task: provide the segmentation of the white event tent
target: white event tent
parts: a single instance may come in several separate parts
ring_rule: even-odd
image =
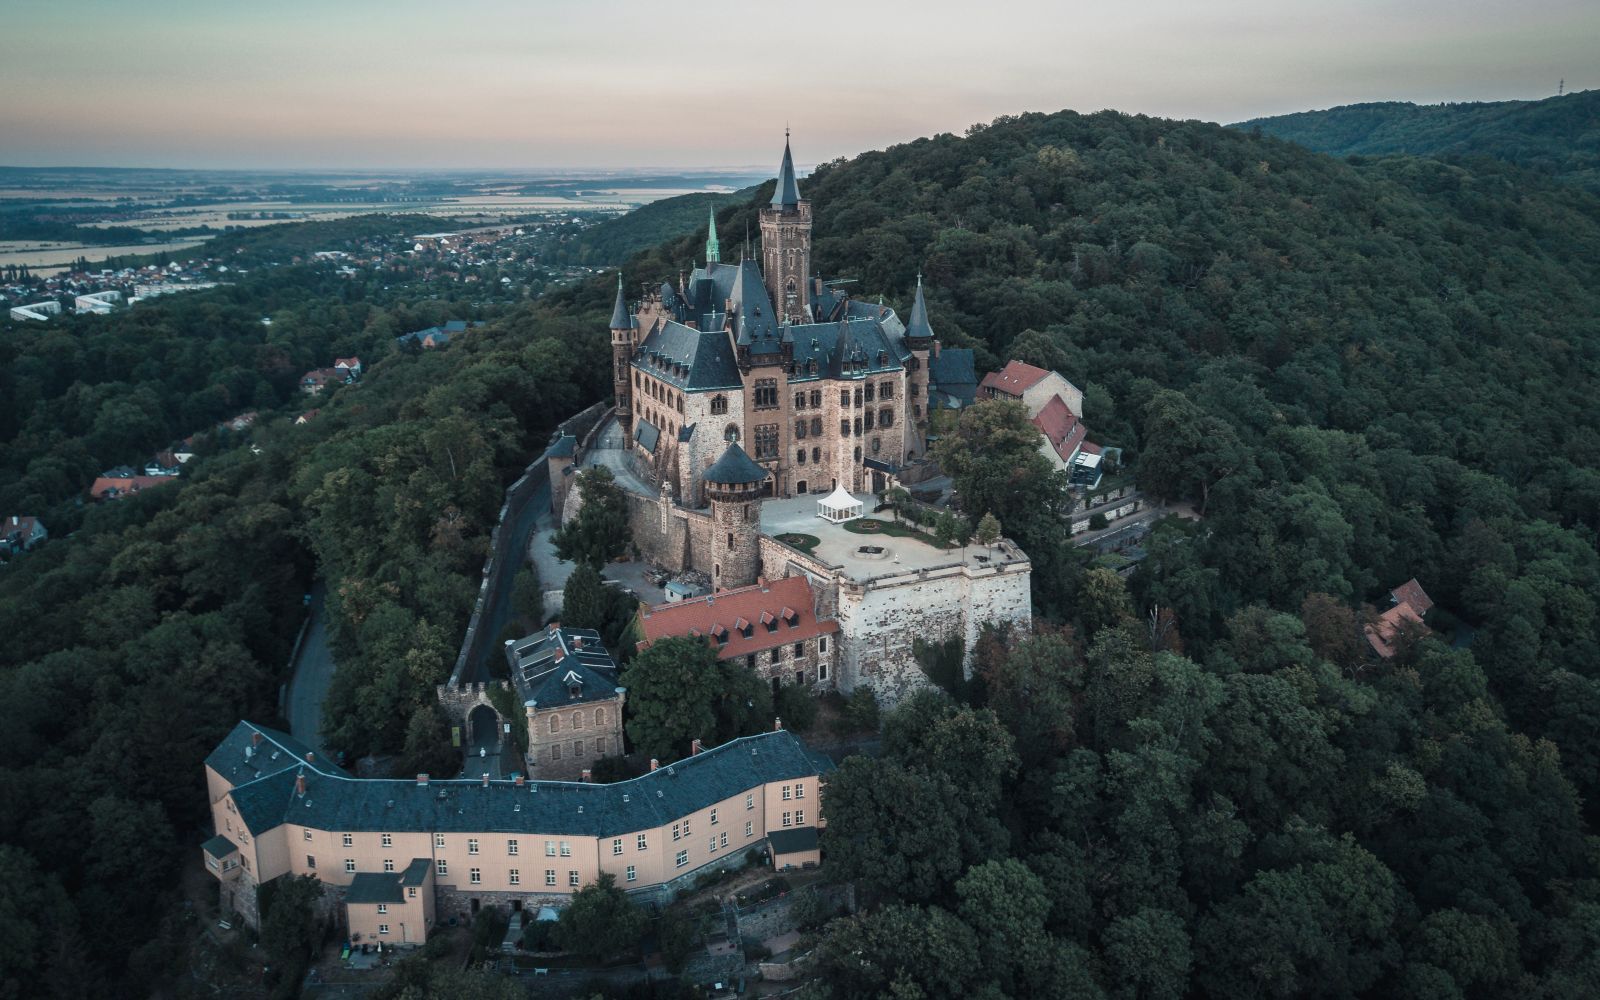
[[[862,516],[864,505],[841,486],[837,486],[832,493],[818,502],[818,517],[833,523],[841,523]]]

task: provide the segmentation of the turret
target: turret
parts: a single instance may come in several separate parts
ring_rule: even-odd
[[[614,396],[618,421],[622,429],[625,440],[631,440],[632,410],[632,385],[631,358],[633,350],[634,323],[623,293],[622,276],[619,271],[616,297],[610,322],[614,372],[613,376]]]
[[[810,322],[811,275],[809,263],[812,217],[810,203],[800,197],[787,131],[785,148],[773,197],[769,205],[761,210],[762,269],[769,296],[783,323],[793,324]]]
[[[716,226],[714,201],[708,211],[708,237],[706,245],[706,260],[708,264],[720,262],[720,250]]]
[[[702,474],[705,491],[711,505],[713,568],[712,580],[714,588],[731,588],[753,584],[759,575],[759,503],[767,488],[769,473],[751,459],[737,443],[731,443],[720,458]]]
[[[914,301],[905,332],[905,342],[912,355],[907,367],[908,418],[905,423],[907,439],[906,450],[908,454],[920,454],[926,452],[926,430],[930,415],[928,410],[931,359],[938,349],[929,320],[922,282],[922,276],[919,271]]]

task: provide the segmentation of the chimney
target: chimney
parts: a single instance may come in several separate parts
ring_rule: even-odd
[[[306,782],[304,774],[302,773],[297,775],[296,784],[296,795],[303,798],[306,793]]]
[[[584,648],[584,639],[580,636],[574,636],[573,638],[574,648],[580,650]]]
[[[697,755],[702,752],[703,748],[701,740],[697,738],[692,740],[691,747],[691,755]]]
[[[781,717],[775,717],[774,722],[774,731],[781,731],[783,728]]]
[[[416,778],[417,786],[427,786],[429,782],[429,773],[418,773]]]
[[[486,788],[489,787],[490,779],[490,774],[486,772],[482,774],[482,786]]]
[[[650,771],[653,772],[659,769],[660,765],[659,760],[655,758],[650,758]]]
[[[307,751],[305,758],[307,763],[314,763],[315,758],[314,753]]]
[[[514,779],[514,783],[516,787],[523,787],[525,784],[525,775],[517,774]]]
[[[251,735],[251,747],[257,747],[263,739],[262,734],[258,731],[253,731]]]
[[[581,782],[590,784],[592,775],[591,769],[583,769],[581,772]]]

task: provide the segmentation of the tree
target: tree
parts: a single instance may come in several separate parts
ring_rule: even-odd
[[[273,970],[273,981],[296,984],[301,980],[319,942],[320,927],[315,918],[315,903],[322,896],[323,886],[315,876],[288,877],[277,880],[262,888],[261,941]]]
[[[829,820],[823,834],[823,848],[831,866],[845,878],[857,879],[862,888],[893,898],[924,900],[935,897],[960,874],[963,859],[958,818],[946,805],[958,792],[947,776],[913,771],[893,762],[851,755],[827,778],[824,790]]]
[[[631,538],[626,498],[615,482],[610,469],[604,466],[594,466],[579,472],[573,488],[581,497],[582,504],[577,515],[561,527],[552,538],[562,560],[588,563],[596,569],[626,552]]]
[[[901,486],[893,486],[884,491],[883,495],[884,503],[888,505],[897,522],[900,520],[904,511],[911,502],[911,494]]]
[[[980,519],[974,532],[973,540],[992,552],[992,548],[1001,539],[1001,525],[991,512],[986,512]]]
[[[597,568],[585,560],[576,566],[564,586],[561,619],[563,626],[571,628],[605,630],[609,620],[612,601],[610,590],[604,583]]]
[[[544,597],[543,586],[536,565],[530,563],[517,571],[513,584],[512,607],[525,629],[529,631],[537,629],[544,624]]]
[[[1113,570],[1097,567],[1085,572],[1079,595],[1079,617],[1083,624],[1085,634],[1092,639],[1102,628],[1118,628],[1134,620],[1133,609],[1123,578]]]
[[[562,947],[595,962],[616,954],[636,948],[647,922],[644,912],[615,883],[615,875],[607,871],[575,893],[566,907],[561,910],[556,935]]]
[[[1167,910],[1147,908],[1113,920],[1106,930],[1104,947],[1111,970],[1110,979],[1120,985],[1113,995],[1131,1000],[1179,1000],[1187,994],[1192,961],[1189,935],[1181,918]]]
[[[807,732],[815,722],[818,712],[817,700],[806,687],[797,684],[783,686],[780,690],[774,706],[777,716],[783,720],[784,727],[799,732]]]
[[[890,905],[869,914],[837,920],[829,924],[817,949],[817,965],[822,986],[832,997],[918,997],[937,1000],[971,997],[982,979],[976,933],[954,915],[937,907]]]
[[[1050,895],[1043,881],[1017,859],[992,860],[970,868],[956,884],[957,912],[965,924],[979,931],[979,951],[986,974],[1009,996],[1036,995],[1047,988],[1052,976],[1052,943],[1043,926],[1050,909]]]
[[[699,942],[699,937],[694,920],[682,907],[667,907],[656,920],[656,930],[657,944],[667,971],[675,975],[681,973],[687,961]]]
[[[717,652],[703,638],[673,637],[656,641],[636,657],[623,672],[619,682],[628,690],[627,734],[639,753],[668,762],[686,754],[692,739],[712,739],[717,727],[716,705],[723,692]]]

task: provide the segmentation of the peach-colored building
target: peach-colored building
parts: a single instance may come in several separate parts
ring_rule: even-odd
[[[242,721],[206,760],[206,777],[216,834],[202,846],[206,865],[219,881],[223,910],[259,927],[258,886],[285,875],[317,877],[324,885],[327,903],[340,907],[349,933],[397,945],[421,944],[439,919],[469,916],[486,904],[516,909],[561,904],[602,873],[612,873],[620,887],[647,899],[668,900],[704,871],[743,864],[752,849],[764,851],[778,866],[816,864],[816,829],[822,826],[819,780],[833,765],[785,729],[746,737],[616,784],[511,780],[357,779],[287,735]]]

